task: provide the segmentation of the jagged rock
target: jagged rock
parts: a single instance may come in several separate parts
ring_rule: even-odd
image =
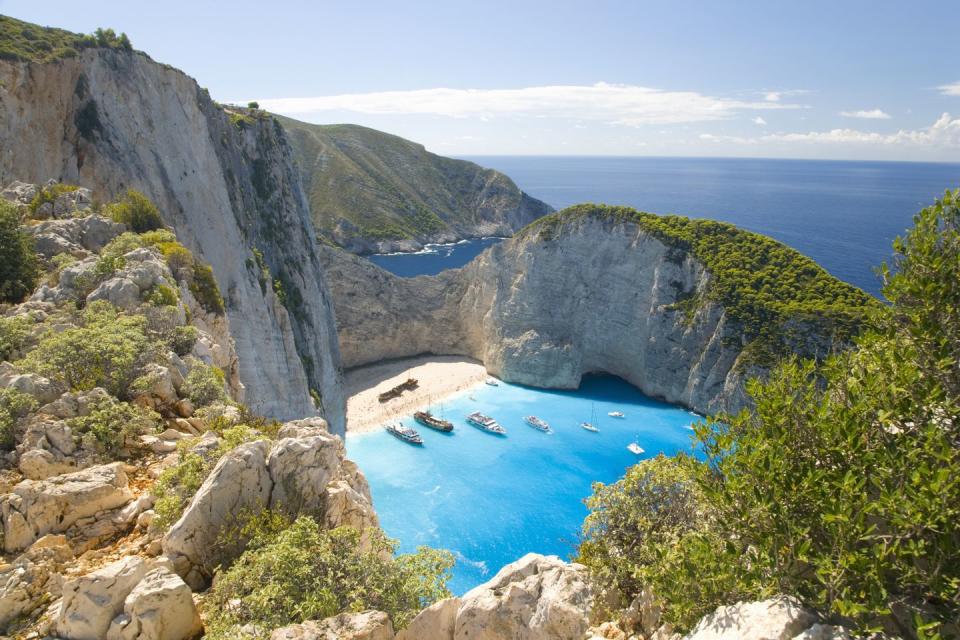
[[[98,300],[107,300],[115,307],[129,311],[135,309],[140,301],[140,288],[131,280],[125,277],[113,277],[100,284],[97,288],[86,297],[86,305]]]
[[[77,212],[89,208],[92,203],[92,195],[90,190],[82,187],[74,190],[59,194],[53,201],[53,216],[59,218],[65,218],[70,216]]]
[[[57,633],[66,640],[103,640],[113,620],[123,611],[126,597],[142,579],[147,571],[147,564],[143,559],[136,556],[130,556],[86,575],[68,580],[63,584],[63,600],[56,626]]]
[[[106,636],[107,640],[183,640],[197,636],[202,627],[190,588],[174,573],[163,566],[148,571],[124,600],[123,613],[112,620]]]
[[[5,551],[12,552],[25,548],[46,533],[64,533],[79,520],[94,516],[99,512],[115,509],[128,503],[133,498],[122,463],[113,463],[58,476],[41,481],[25,480],[16,485],[11,493],[0,497],[0,518],[3,528]]]
[[[502,568],[493,579],[475,588],[463,596],[457,616],[454,639],[459,640],[497,640],[504,638],[519,640],[580,640],[590,627],[589,618],[593,600],[585,568],[581,565],[566,563],[554,556],[528,554],[519,560]]]
[[[4,188],[0,193],[0,197],[8,201],[15,202],[21,204],[28,204],[33,200],[39,188],[35,185],[19,181],[13,181]]]
[[[195,409],[192,402],[188,399],[184,398],[176,402],[174,406],[175,411],[183,418],[189,418],[193,416]]]
[[[101,216],[94,215],[77,220],[80,228],[79,241],[84,248],[90,251],[98,252],[113,239],[121,234],[126,230],[126,226]]]
[[[796,599],[786,596],[778,596],[767,600],[756,602],[741,602],[734,605],[718,607],[715,612],[705,616],[689,634],[685,636],[685,640],[790,640],[816,622],[816,616],[800,604]]]
[[[455,631],[457,613],[461,604],[460,598],[452,597],[437,602],[421,611],[409,624],[406,628],[398,632],[396,636],[396,640],[453,640]]]
[[[28,614],[41,604],[45,593],[59,591],[59,584],[54,584],[62,564],[74,557],[64,535],[48,535],[38,540],[25,552],[8,565],[0,565],[0,632],[15,618]]]
[[[817,623],[794,637],[793,640],[850,640],[851,636],[850,632],[842,626],[829,625]]]
[[[37,374],[28,373],[4,376],[0,380],[0,387],[15,390],[33,397],[40,404],[45,404],[50,402],[60,396],[60,390],[50,380]]]
[[[138,393],[152,397],[164,404],[173,405],[178,401],[178,397],[173,378],[172,369],[154,363],[150,363],[144,368],[144,372],[140,380],[146,381],[146,385],[143,389],[138,389]]]
[[[163,551],[173,559],[177,572],[195,589],[202,588],[210,578],[216,566],[234,557],[241,550],[216,543],[223,528],[235,525],[239,515],[269,508],[293,517],[300,513],[314,513],[326,522],[350,522],[358,526],[375,526],[377,521],[370,502],[368,485],[354,465],[344,461],[344,448],[341,439],[329,434],[322,418],[289,423],[279,430],[280,439],[274,443],[262,440],[242,445],[222,457],[193,498],[181,517],[170,529],[163,540]]]
[[[361,613],[345,613],[318,621],[310,621],[273,630],[270,640],[393,640],[394,631],[390,620],[386,613],[378,611],[366,611]],[[430,640],[429,636],[423,636],[421,640]]]

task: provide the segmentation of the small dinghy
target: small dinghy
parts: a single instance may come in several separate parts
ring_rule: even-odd
[[[631,452],[637,455],[642,455],[645,451],[638,443],[634,442],[627,445],[627,449]]]
[[[618,411],[612,411],[607,413],[610,417],[619,418],[624,418],[625,416],[626,415],[622,412]]]
[[[551,431],[549,424],[545,421],[535,416],[527,416],[523,419],[528,425],[542,432],[546,433],[550,433]]]
[[[485,380],[485,384],[489,385],[490,386],[499,386],[499,381],[494,378],[490,377]]]
[[[580,423],[580,427],[586,430],[594,433],[598,433],[599,429],[592,424],[592,423],[586,422]]]
[[[399,423],[397,424],[390,424],[385,427],[387,431],[399,439],[409,444],[418,445],[424,444],[419,433],[415,430]]]

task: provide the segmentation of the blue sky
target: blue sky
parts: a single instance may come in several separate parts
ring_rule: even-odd
[[[451,155],[509,154],[691,155],[960,161],[960,55],[956,47],[956,25],[960,23],[958,0],[904,2],[845,0],[694,2],[547,1],[339,2],[137,2],[0,0],[0,14],[86,33],[101,25],[128,32],[136,48],[188,72],[221,101],[258,100],[264,107],[315,123],[352,122],[392,132],[425,144],[430,150]]]

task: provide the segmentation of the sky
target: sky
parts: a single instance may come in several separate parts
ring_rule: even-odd
[[[960,0],[700,1],[463,1],[459,0],[391,2],[372,0],[296,2],[125,1],[0,0],[0,14],[84,33],[108,26],[128,34],[136,48],[195,77],[220,102],[258,101],[262,108],[310,122],[361,124],[400,135],[445,155],[617,155],[775,157],[960,162],[960,54],[955,46]]]

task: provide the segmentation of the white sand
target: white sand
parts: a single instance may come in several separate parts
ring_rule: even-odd
[[[482,383],[488,376],[483,364],[468,358],[455,356],[422,356],[384,362],[352,369],[345,372],[345,385],[347,397],[347,433],[359,433],[373,431],[390,421],[399,417],[412,415],[415,411]],[[402,383],[410,377],[419,380],[419,387],[412,391],[405,391],[401,396],[384,403],[379,402],[378,395]]]

